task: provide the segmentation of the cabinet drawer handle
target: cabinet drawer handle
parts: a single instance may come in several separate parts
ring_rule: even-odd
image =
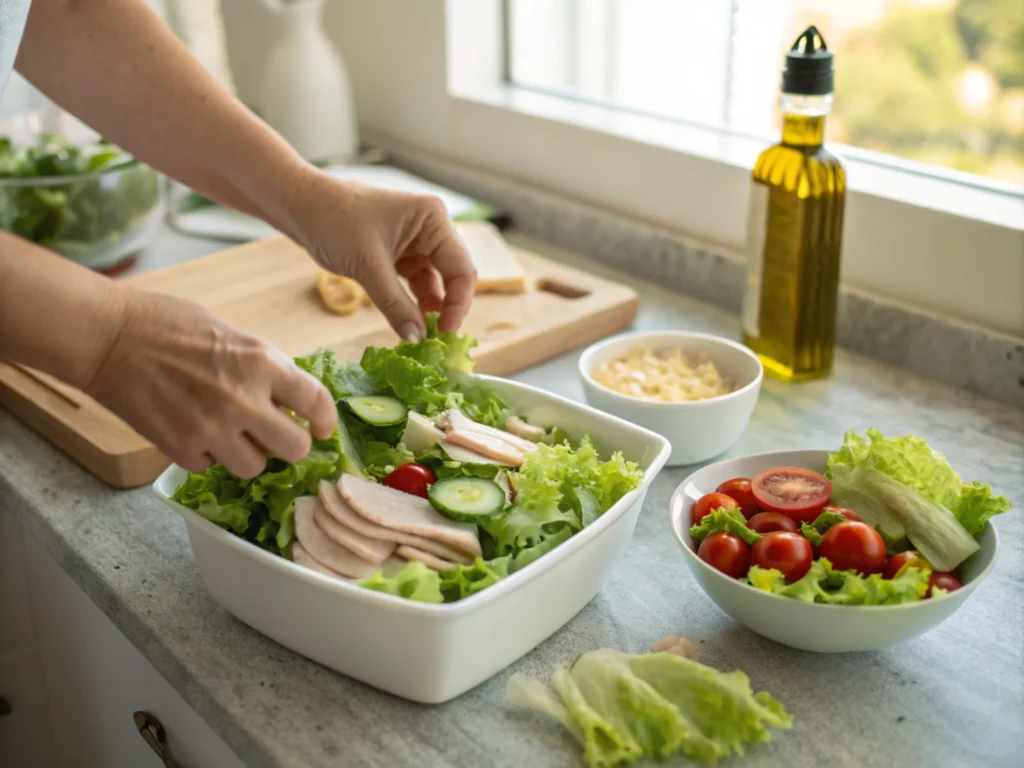
[[[166,733],[161,723],[155,717],[144,711],[136,711],[133,716],[135,725],[143,739],[162,761],[165,768],[184,768],[170,756],[166,742]]]

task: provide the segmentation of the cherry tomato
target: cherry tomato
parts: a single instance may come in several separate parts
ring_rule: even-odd
[[[751,484],[749,479],[745,478],[735,478],[722,483],[718,487],[716,491],[732,498],[737,502],[745,518],[749,519],[758,512],[758,506],[751,489]]]
[[[914,563],[920,567],[930,567],[926,561],[915,550],[909,550],[892,555],[886,562],[882,572],[882,577],[886,579],[893,579],[908,562],[917,561]]]
[[[788,582],[798,581],[809,571],[813,558],[813,551],[810,542],[800,534],[786,531],[774,531],[767,534],[752,547],[751,563],[762,568],[779,570]]]
[[[929,582],[929,587],[925,597],[928,598],[932,596],[932,588],[935,587],[951,592],[960,589],[962,585],[960,581],[949,572],[933,572]]]
[[[698,555],[702,560],[723,573],[737,579],[741,578],[747,574],[750,562],[750,547],[741,539],[733,534],[722,532],[707,536],[698,547]]]
[[[418,463],[408,463],[398,467],[382,480],[382,484],[392,488],[409,494],[427,498],[427,492],[428,486],[436,482],[436,476],[429,467]]]
[[[824,535],[819,548],[819,555],[828,559],[837,570],[856,570],[861,576],[880,571],[886,563],[886,547],[881,535],[874,529],[862,522],[846,521],[833,525]]]
[[[791,518],[783,514],[776,512],[759,512],[750,518],[748,522],[748,527],[760,534],[765,534],[776,531],[794,532],[798,532],[799,528],[798,524]]]
[[[751,482],[753,494],[759,506],[766,511],[773,511],[785,514],[800,522],[812,522],[826,505],[832,494],[832,483],[818,473],[807,469],[782,467],[767,469],[755,476]]]
[[[692,524],[696,525],[706,516],[716,509],[722,508],[727,510],[731,509],[735,509],[739,507],[738,503],[732,498],[721,493],[713,492],[704,495],[695,503],[692,512]]]
[[[842,515],[842,516],[848,520],[856,522],[863,522],[862,518],[850,509],[843,507],[828,505],[821,512],[830,512]]]

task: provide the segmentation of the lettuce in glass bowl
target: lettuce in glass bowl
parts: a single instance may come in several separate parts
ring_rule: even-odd
[[[126,263],[151,241],[163,216],[164,204],[163,186],[159,174],[119,148],[105,141],[76,144],[54,134],[42,134],[32,146],[16,146],[9,138],[0,138],[0,228],[38,244],[92,269],[109,272]]]

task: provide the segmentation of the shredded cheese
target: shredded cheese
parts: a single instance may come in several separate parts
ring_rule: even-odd
[[[638,348],[621,357],[601,362],[592,370],[591,375],[596,382],[609,389],[618,393],[639,398],[665,402],[699,401],[721,396],[734,391],[734,384],[723,377],[712,362],[702,357],[694,363],[678,350],[656,352],[648,348]]]

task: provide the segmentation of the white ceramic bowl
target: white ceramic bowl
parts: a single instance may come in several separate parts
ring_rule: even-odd
[[[594,407],[660,434],[670,441],[672,448],[668,466],[692,465],[719,456],[734,445],[747,427],[758,397],[763,377],[763,367],[757,356],[741,344],[718,336],[688,331],[666,331],[662,332],[635,332],[612,337],[589,347],[580,358],[579,367],[587,402]],[[590,373],[601,362],[618,357],[637,347],[649,347],[655,350],[677,349],[693,361],[703,356],[712,362],[723,376],[734,382],[738,388],[733,393],[707,400],[688,402],[657,402],[619,394],[597,383]]]
[[[731,617],[755,632],[785,645],[808,651],[828,653],[876,650],[903,642],[929,631],[946,619],[965,603],[994,564],[998,548],[998,536],[991,523],[987,524],[979,539],[981,549],[962,565],[963,588],[941,597],[892,606],[842,606],[804,603],[793,599],[764,592],[724,575],[698,558],[690,534],[692,508],[696,500],[725,481],[737,477],[752,477],[762,470],[779,466],[793,466],[823,472],[828,451],[808,450],[764,454],[727,460],[702,468],[680,484],[670,502],[671,525],[693,577],[712,600]]]
[[[588,433],[604,456],[617,449],[645,468],[643,483],[608,510],[600,519],[543,557],[494,586],[449,606],[418,603],[372,591],[315,573],[257,547],[211,523],[197,513],[169,499],[188,473],[173,465],[154,483],[155,494],[184,517],[200,576],[216,601],[239,619],[288,648],[344,674],[401,697],[424,703],[442,703],[476,686],[527,653],[573,618],[597,593],[629,541],[650,483],[665,464],[670,448],[666,440],[653,433],[574,402],[519,383],[484,376],[508,402],[523,410],[535,424],[559,425],[578,438]]]

